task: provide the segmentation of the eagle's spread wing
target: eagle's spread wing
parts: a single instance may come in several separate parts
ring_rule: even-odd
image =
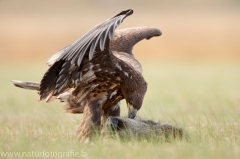
[[[104,54],[109,53],[109,43],[111,39],[113,39],[115,28],[120,25],[123,20],[134,12],[131,10],[127,10],[118,14],[112,18],[105,21],[99,24],[92,29],[79,39],[72,44],[64,48],[54,55],[49,59],[48,64],[50,67],[46,73],[41,81],[40,86],[40,101],[50,96],[56,96],[64,91],[71,85],[76,85],[81,78],[82,74],[81,69],[85,62],[91,61],[95,57]]]
[[[162,35],[162,33],[158,28],[150,26],[140,26],[142,27],[124,28],[126,29],[116,30],[115,33],[114,38],[110,43],[110,48],[112,51],[123,52],[127,53],[132,54],[132,50],[135,44],[144,39],[149,39],[152,37],[158,36]]]

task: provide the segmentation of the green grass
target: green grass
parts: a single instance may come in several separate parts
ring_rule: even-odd
[[[191,142],[181,141],[175,141],[168,143],[161,143],[142,141],[138,141],[122,142],[118,140],[114,140],[96,141],[94,145],[83,145],[77,142],[77,138],[76,131],[82,116],[64,113],[63,104],[56,101],[49,104],[42,102],[38,102],[38,96],[36,92],[19,89],[13,86],[9,80],[16,79],[30,81],[39,81],[47,67],[43,64],[31,63],[29,64],[5,64],[1,66],[0,89],[0,152],[56,152],[60,153],[69,152],[77,152],[82,159],[87,153],[87,158],[172,158],[182,158],[186,159],[199,158],[216,158],[220,159],[225,158],[239,158],[240,152],[240,65],[236,64],[207,64],[203,65],[193,64],[171,64],[143,63],[145,77],[148,83],[148,89],[143,106],[138,113],[139,116],[157,121],[166,121],[183,127],[188,130],[191,137]],[[127,113],[125,101],[122,101],[121,112],[124,117]],[[69,156],[64,158],[75,158]],[[1,155],[0,158],[6,158]]]

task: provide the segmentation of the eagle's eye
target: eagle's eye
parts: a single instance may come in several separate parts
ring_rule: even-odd
[[[133,100],[131,100],[133,99],[129,100],[129,104],[132,105],[133,105]]]

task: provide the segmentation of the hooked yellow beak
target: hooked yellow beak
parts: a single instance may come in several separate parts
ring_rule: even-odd
[[[128,117],[132,119],[135,118],[136,115],[138,110],[134,108],[131,104],[127,103],[128,111]]]

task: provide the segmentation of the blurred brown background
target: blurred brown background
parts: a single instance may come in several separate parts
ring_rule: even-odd
[[[140,61],[145,61],[174,62],[178,61],[189,62],[234,62],[238,63],[240,60],[240,0],[184,0],[180,1],[176,0],[123,0],[119,1],[115,0],[40,0],[0,0],[0,61],[3,65],[5,63],[30,61],[37,62],[46,62],[49,57],[60,49],[76,40],[87,31],[97,24],[104,20],[112,17],[121,11],[130,8],[134,10],[134,14],[126,19],[118,29],[122,28],[146,25],[157,26],[163,33],[162,37],[158,38],[154,38],[149,41],[144,41],[139,44],[134,49],[135,54]]]

